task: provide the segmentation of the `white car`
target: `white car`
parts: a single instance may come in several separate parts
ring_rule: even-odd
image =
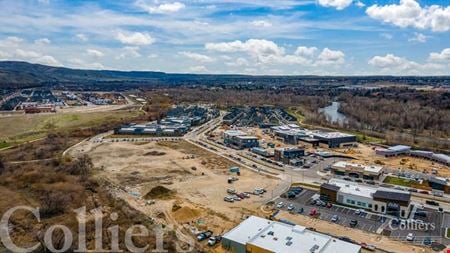
[[[415,237],[413,233],[409,233],[406,238],[407,241],[414,241]]]
[[[359,209],[358,208],[355,212],[356,215],[360,215],[361,214],[361,210]]]
[[[293,204],[290,204],[287,209],[287,210],[291,211],[295,208]]]
[[[279,208],[280,208],[284,207],[284,203],[283,202],[279,202],[276,207]]]

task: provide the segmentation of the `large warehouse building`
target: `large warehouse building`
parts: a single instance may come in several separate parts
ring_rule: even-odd
[[[250,216],[240,224],[224,235],[222,239],[222,246],[227,252],[240,253],[290,253],[297,252],[320,253],[335,253],[339,252],[354,253],[361,252],[361,246],[334,238],[330,236],[309,230],[302,226],[296,225],[291,225],[279,222],[269,220],[254,216]]]
[[[382,187],[376,188],[370,187],[352,182],[336,179],[332,179],[328,183],[321,184],[320,191],[321,197],[326,199],[331,202],[369,210],[373,212],[385,214],[402,218],[408,218],[412,210],[411,199],[411,193]]]
[[[355,135],[348,134],[339,132],[329,132],[315,131],[317,132],[313,132],[313,138],[319,140],[320,145],[327,146],[325,147],[331,148],[335,148],[352,147],[357,145],[357,140]]]

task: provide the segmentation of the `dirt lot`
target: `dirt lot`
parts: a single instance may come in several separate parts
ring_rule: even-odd
[[[414,170],[420,172],[424,172],[431,173],[431,168],[437,168],[439,176],[450,177],[450,167],[437,163],[423,159],[407,156],[403,156],[386,158],[382,156],[376,155],[375,152],[371,146],[359,143],[357,148],[351,149],[345,149],[335,150],[336,152],[340,152],[354,157],[366,164],[372,164],[381,163],[382,166],[387,167],[393,169],[407,169]]]
[[[249,170],[241,170],[241,175],[238,180],[231,185],[227,183],[228,177],[233,175],[227,169],[232,166],[236,166],[232,162],[208,152],[184,141],[177,142],[161,142],[139,143],[120,142],[95,144],[88,142],[74,149],[75,155],[79,154],[81,150],[87,153],[92,157],[94,164],[99,170],[98,177],[107,178],[118,186],[117,196],[125,199],[138,209],[144,212],[150,216],[167,224],[181,225],[188,229],[195,230],[210,229],[217,233],[223,233],[238,224],[245,215],[253,214],[260,215],[260,206],[271,197],[270,190],[275,188],[278,183],[277,179],[261,175]],[[268,190],[264,197],[252,196],[239,202],[232,203],[224,202],[227,188],[234,188],[239,192],[252,191],[257,187],[262,187]]]
[[[380,248],[389,252],[434,252],[430,249],[427,249],[419,247],[413,246],[407,243],[403,243],[396,241],[394,241],[386,237],[379,235],[367,233],[362,231],[353,229],[317,219],[310,218],[302,215],[294,215],[284,211],[283,211],[276,217],[279,219],[285,219],[306,227],[310,227],[314,228],[319,232],[326,233],[337,237],[344,236],[348,237],[352,239],[357,242],[364,242],[370,245],[374,245]]]

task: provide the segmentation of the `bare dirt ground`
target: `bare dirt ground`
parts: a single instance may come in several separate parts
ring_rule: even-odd
[[[387,237],[375,234],[368,233],[358,230],[353,229],[346,227],[341,226],[333,223],[300,215],[294,215],[284,211],[283,211],[276,217],[280,219],[285,219],[306,227],[315,229],[319,232],[326,233],[337,237],[344,236],[348,237],[352,239],[357,242],[364,242],[369,245],[373,245],[388,252],[416,252],[418,253],[433,252],[431,249],[413,246],[413,245],[392,240]]]
[[[382,156],[376,155],[375,152],[371,146],[359,143],[357,148],[350,149],[338,149],[334,151],[346,154],[356,158],[365,164],[372,164],[381,163],[382,166],[392,169],[407,169],[416,171],[420,172],[431,173],[431,168],[436,168],[438,172],[438,176],[446,177],[450,177],[450,167],[424,159],[407,156],[403,156],[386,158]]]
[[[106,178],[123,191],[117,190],[116,195],[126,200],[135,207],[152,217],[166,224],[173,224],[184,227],[188,230],[199,230],[208,229],[220,234],[227,231],[239,223],[243,217],[250,214],[261,215],[260,207],[272,197],[270,193],[277,185],[279,181],[274,178],[258,174],[249,170],[241,169],[241,175],[238,181],[228,185],[227,179],[231,176],[237,176],[227,170],[232,166],[236,166],[232,162],[208,152],[184,141],[171,142],[130,143],[126,142],[108,143],[96,143],[86,142],[71,151],[71,155],[78,155],[82,153],[89,153],[94,163],[95,167],[99,168],[98,177]],[[239,192],[252,191],[257,187],[265,188],[268,192],[262,197],[252,195],[247,199],[232,203],[224,202],[223,198],[228,195],[225,191],[229,188],[234,188]],[[157,194],[147,194],[157,190]]]

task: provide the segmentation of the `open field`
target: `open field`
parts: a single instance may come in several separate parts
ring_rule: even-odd
[[[0,117],[0,141],[4,140],[8,143],[17,144],[38,139],[46,136],[50,131],[75,129],[80,127],[98,125],[110,121],[118,119],[136,117],[140,112],[136,110],[121,110],[119,111],[96,112],[88,113],[80,112],[76,113],[36,114],[33,115],[27,114]]]
[[[163,142],[137,143],[95,143],[87,142],[73,150],[71,154],[76,156],[85,153],[90,155],[95,165],[99,170],[96,177],[105,178],[125,191],[118,191],[116,195],[125,200],[149,216],[166,224],[173,224],[192,230],[210,229],[217,233],[223,233],[236,225],[245,215],[256,214],[263,215],[260,210],[261,205],[271,198],[271,191],[277,186],[278,180],[274,178],[258,174],[249,170],[242,170],[238,181],[228,185],[227,180],[232,174],[228,170],[235,163],[183,141],[175,142]],[[232,203],[224,202],[223,198],[228,195],[225,191],[229,188],[235,189],[239,192],[251,192],[257,187],[265,188],[268,192],[263,196],[252,195],[247,199]],[[148,201],[155,201],[155,204],[149,204]]]

